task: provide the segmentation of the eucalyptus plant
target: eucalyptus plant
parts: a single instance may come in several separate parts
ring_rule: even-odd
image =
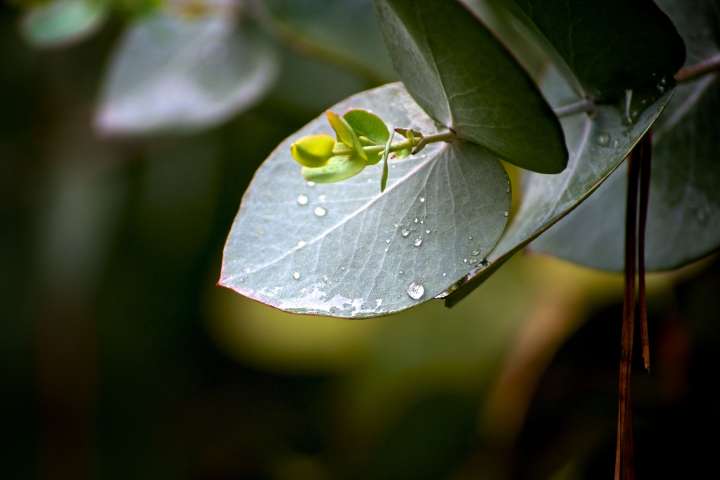
[[[328,126],[320,117],[280,144],[257,172],[244,197],[226,245],[220,284],[267,304],[291,312],[353,318],[385,315],[440,297],[451,307],[480,284],[513,255],[538,238],[534,248],[595,267],[625,271],[626,285],[619,391],[618,443],[615,478],[632,478],[632,422],[629,390],[637,295],[640,301],[640,327],[646,368],[650,363],[644,300],[645,260],[650,270],[680,267],[717,249],[720,241],[717,152],[719,140],[714,121],[718,65],[718,2],[642,1],[537,2],[532,0],[375,0],[375,6],[388,51],[402,83],[391,84],[347,98],[327,111]],[[623,161],[630,156],[629,176],[623,175]],[[550,228],[584,202],[573,216]],[[653,144],[649,132],[657,125]],[[513,194],[518,206],[510,211]]]
[[[644,271],[677,269],[712,253],[720,247],[720,140],[716,120],[720,102],[720,0],[584,0],[374,0],[319,2],[232,0],[139,1],[55,0],[31,5],[20,26],[31,43],[46,48],[77,41],[99,29],[111,13],[123,12],[130,22],[111,61],[96,118],[96,126],[105,133],[126,134],[207,128],[258,102],[279,75],[278,43],[339,63],[371,81],[390,77],[385,55],[376,48],[381,35],[399,81],[353,95],[335,105],[281,143],[261,165],[246,192],[226,244],[219,283],[246,296],[289,312],[359,319],[395,313],[438,298],[453,307],[526,246],[598,269],[625,272],[626,290],[623,323],[616,478],[632,478],[632,445],[629,385],[634,334],[637,276],[643,358],[650,365],[644,309]],[[337,28],[318,32],[315,17],[332,17]]]

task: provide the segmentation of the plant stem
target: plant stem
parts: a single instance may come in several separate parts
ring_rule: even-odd
[[[639,171],[641,160],[641,145],[637,145],[632,151],[629,160],[629,170],[626,205],[625,238],[625,281],[619,376],[618,381],[618,421],[614,479],[619,480],[629,480],[634,478],[633,459],[633,443],[631,397],[631,379],[634,330],[635,288],[637,241],[637,220]]]
[[[452,141],[455,137],[455,133],[448,131],[416,138],[414,141],[409,139],[391,145],[388,152],[394,152],[407,149],[411,149],[419,144],[421,141],[425,144],[441,142],[447,142]],[[353,149],[343,144],[337,144],[333,151],[335,155],[351,154]],[[367,153],[379,153],[385,151],[385,145],[370,145],[362,148]]]
[[[678,71],[675,76],[675,80],[679,83],[684,83],[692,81],[706,74],[720,71],[720,54],[716,54],[696,64],[685,67]]]
[[[652,133],[648,132],[645,137],[641,140],[640,167],[639,219],[638,222],[638,256],[637,260],[638,264],[638,296],[642,353],[644,367],[648,372],[650,369],[650,359],[649,336],[647,313],[646,291],[645,278],[645,239],[649,199],[650,181],[651,177],[652,143]]]
[[[594,111],[595,105],[593,101],[588,99],[582,99],[575,102],[555,108],[553,111],[559,117],[564,117],[572,115],[577,113],[590,112]]]

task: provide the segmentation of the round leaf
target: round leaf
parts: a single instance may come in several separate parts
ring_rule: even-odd
[[[190,19],[160,12],[140,19],[126,31],[114,55],[105,83],[96,122],[98,127],[105,132],[127,134],[151,132],[162,130],[196,130],[214,125],[255,103],[271,86],[277,72],[275,57],[270,45],[256,32],[248,28],[234,27],[234,19],[225,13]]]
[[[245,195],[226,244],[220,283],[247,296],[287,311],[348,317],[368,317],[400,311],[432,298],[469,272],[496,243],[505,227],[510,199],[508,178],[499,161],[486,150],[466,142],[434,143],[418,154],[392,163],[387,189],[379,194],[380,165],[369,166],[347,182],[321,185],[307,184],[299,174],[289,152],[290,143],[302,136],[328,132],[327,122],[321,116],[278,146],[257,172]],[[360,108],[374,111],[392,126],[404,126],[431,133],[436,129],[434,122],[417,106],[400,84],[392,84],[351,97],[332,108],[337,111]]]
[[[648,270],[665,270],[679,267],[704,256],[720,247],[720,170],[717,163],[720,156],[720,138],[717,133],[717,113],[720,108],[720,80],[715,73],[676,87],[673,98],[656,125],[653,148],[652,171],[646,238],[646,266]],[[623,240],[625,209],[626,168],[617,171],[587,202],[533,243],[533,248],[585,265],[605,270],[618,271],[623,269]],[[706,0],[691,3],[677,0],[662,0],[660,4],[675,22],[688,46],[687,64],[692,65],[720,55],[720,45],[715,34],[720,27],[716,1]]]
[[[560,125],[556,117],[527,73],[479,19],[456,0],[376,0],[382,28],[394,64],[403,82],[415,100],[430,116],[443,125],[454,130],[460,138],[482,145],[502,158],[521,167],[544,173],[558,173],[567,165],[567,152]]]
[[[526,171],[522,176],[523,190],[518,209],[498,244],[488,257],[487,262],[447,297],[446,304],[452,306],[476,288],[514,254],[520,250],[585,200],[623,161],[635,145],[655,121],[670,98],[670,94],[666,94],[638,114],[634,123],[628,125],[624,110],[614,105],[598,106],[592,116],[581,113],[563,118],[562,123],[570,154],[568,168],[561,174],[549,176]],[[556,70],[550,69],[545,80],[544,90],[555,105],[571,104],[573,92]],[[598,225],[605,221],[604,216],[596,220]]]

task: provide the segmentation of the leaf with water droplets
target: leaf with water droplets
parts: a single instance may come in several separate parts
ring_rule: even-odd
[[[277,62],[271,45],[248,24],[235,25],[235,18],[226,8],[198,18],[188,18],[161,11],[142,18],[133,23],[125,33],[114,54],[105,82],[96,121],[97,127],[105,132],[120,134],[135,134],[165,130],[195,130],[216,124],[255,103],[273,83],[277,72]]]
[[[226,244],[220,283],[247,296],[288,311],[349,317],[368,317],[400,311],[431,299],[468,273],[473,266],[461,262],[474,249],[490,250],[500,237],[507,221],[502,212],[509,209],[510,195],[506,190],[507,176],[497,158],[484,149],[466,142],[434,143],[418,154],[393,162],[386,191],[380,194],[376,184],[382,165],[368,166],[358,175],[340,184],[318,184],[309,190],[290,154],[289,145],[300,136],[331,132],[323,116],[315,120],[278,146],[257,172],[245,195]],[[392,127],[401,125],[433,134],[438,127],[415,103],[400,84],[392,84],[351,97],[332,108],[343,112],[350,107],[372,110]],[[420,299],[410,297],[406,289],[412,280],[424,288]],[[425,228],[432,228],[432,236],[424,237],[419,247],[413,246]],[[308,197],[307,206],[299,206],[296,199],[300,193]],[[292,272],[300,273],[300,279],[293,280]],[[306,242],[302,248],[297,247],[300,240]]]
[[[597,106],[593,115],[580,113],[563,118],[562,123],[570,154],[568,168],[560,174],[551,176],[524,171],[521,181],[523,189],[518,207],[500,241],[469,279],[448,295],[445,302],[449,306],[454,305],[477,287],[515,253],[520,250],[585,200],[623,161],[630,151],[658,117],[671,95],[666,94],[639,114],[634,124],[628,124],[624,118],[624,110],[616,105]],[[559,105],[575,101],[573,90],[557,70],[550,68],[542,86],[552,103]],[[605,133],[618,141],[601,146],[594,139]]]
[[[717,113],[720,109],[720,76],[710,74],[676,87],[673,98],[654,128],[652,170],[646,241],[646,265],[648,270],[665,270],[680,267],[720,248],[720,170],[717,163],[720,156],[720,137],[717,132]],[[623,238],[627,176],[625,167],[617,170],[586,202],[533,243],[533,249],[599,269],[618,271],[623,269]],[[720,27],[716,1],[704,0],[690,3],[679,0],[662,0],[658,2],[676,24],[688,47],[688,66],[720,56],[720,42],[714,34]]]
[[[391,57],[400,77],[415,100],[436,121],[457,133],[458,137],[481,145],[502,158],[521,167],[544,173],[558,173],[567,165],[567,152],[558,120],[527,73],[481,21],[457,1],[439,0],[375,0],[381,25]]]

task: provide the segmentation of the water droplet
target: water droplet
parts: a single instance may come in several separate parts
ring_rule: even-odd
[[[613,145],[612,143],[613,148],[618,148],[620,143],[618,139],[614,139],[616,140],[613,140]]]
[[[303,206],[307,205],[309,201],[308,196],[304,194],[300,194],[297,198],[297,204],[301,206]]]
[[[431,230],[430,229],[426,229],[425,232],[426,234],[430,234],[431,232]]]
[[[325,208],[321,207],[316,207],[314,210],[314,212],[315,216],[319,217],[323,217],[327,214],[327,210]]]
[[[419,247],[422,245],[423,241],[422,237],[417,237],[419,238],[416,238],[413,244],[415,247]]]
[[[416,282],[412,282],[407,288],[407,292],[408,296],[414,300],[419,300],[424,296],[425,290],[422,284]]]
[[[321,203],[325,203],[327,199],[326,195],[323,194],[318,197],[319,202]]]
[[[386,253],[390,250],[389,249],[387,246],[384,250],[385,254]]]
[[[401,269],[398,273],[399,277],[400,276],[404,275],[404,271],[402,270]]]
[[[385,242],[386,244],[390,244],[391,240],[390,239],[386,239]]]
[[[298,273],[297,271],[292,273],[292,278],[296,280],[299,280],[301,276],[299,272]]]
[[[504,211],[503,213],[504,217],[508,217],[509,215],[509,211]]]
[[[444,271],[442,274],[443,277],[446,277],[447,275],[446,271],[445,273]]]
[[[424,224],[424,219],[421,219],[419,223],[422,224]]]
[[[606,133],[602,133],[598,135],[596,139],[597,143],[601,146],[606,146],[609,144],[610,140],[610,136]]]
[[[419,218],[415,217],[413,221],[413,222],[417,224],[419,222]]]
[[[404,229],[401,231],[401,235],[403,238],[407,238],[409,236],[410,232],[408,229]]]
[[[472,236],[468,236],[468,240],[473,240],[473,236],[471,235]]]
[[[298,240],[297,247],[299,248],[303,248],[306,244],[306,242],[302,240],[300,240],[299,242]]]
[[[468,263],[468,259],[466,258],[464,258],[463,261],[463,263],[467,264]]]
[[[420,203],[424,203],[425,201],[425,197],[420,197],[419,199]]]
[[[316,183],[312,181],[308,181],[307,184],[307,186],[312,188],[313,187],[317,184]]]
[[[480,254],[480,250],[474,250],[470,253],[474,256],[478,256]]]

